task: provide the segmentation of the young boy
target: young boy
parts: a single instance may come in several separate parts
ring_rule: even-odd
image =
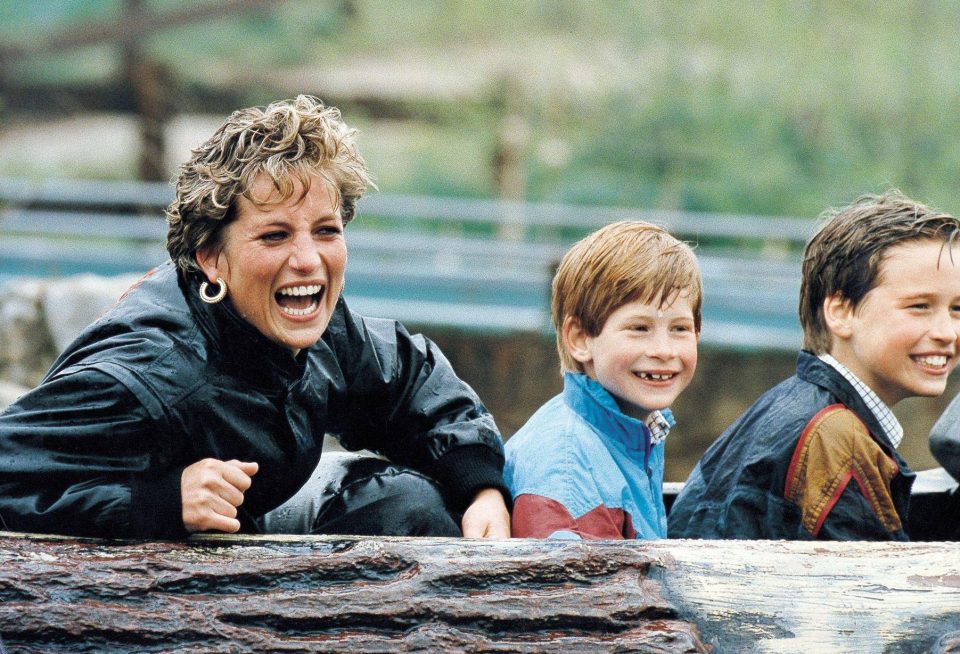
[[[915,476],[895,450],[904,432],[889,408],[908,396],[940,396],[957,361],[960,332],[960,249],[956,242],[960,223],[956,218],[933,210],[892,191],[880,196],[865,196],[840,211],[828,213],[829,219],[807,245],[802,268],[800,315],[805,345],[799,356],[796,375],[768,391],[711,445],[691,474],[669,517],[670,536],[687,538],[905,540],[910,489]]]
[[[513,536],[579,539],[665,538],[666,516],[662,495],[665,438],[674,421],[668,408],[694,376],[701,319],[701,279],[692,250],[657,226],[633,220],[608,225],[575,244],[561,261],[552,286],[552,316],[564,379],[564,391],[541,407],[507,443],[505,477],[514,499],[512,530]]]

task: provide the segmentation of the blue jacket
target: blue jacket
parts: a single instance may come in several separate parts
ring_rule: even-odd
[[[887,439],[879,423],[852,385],[831,366],[805,350],[798,357],[797,374],[767,392],[719,437],[697,464],[671,509],[668,534],[674,538],[757,539],[905,540],[910,490],[915,476]]]
[[[588,539],[663,538],[666,534],[666,513],[662,496],[664,465],[664,444],[652,442],[650,429],[643,423],[622,413],[611,395],[597,382],[583,374],[565,373],[563,392],[543,405],[506,444],[505,478],[514,499],[512,530],[515,537],[584,538]],[[672,416],[665,409],[661,418],[672,426]]]

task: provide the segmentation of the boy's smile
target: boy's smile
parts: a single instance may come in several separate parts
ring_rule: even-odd
[[[898,245],[888,250],[880,267],[877,285],[868,292],[856,309],[850,309],[849,304],[828,298],[825,303],[825,316],[833,336],[832,355],[861,379],[890,407],[909,396],[938,396],[944,392],[949,374],[956,366],[960,333],[960,247],[946,245],[941,240],[919,240]]]
[[[577,328],[571,331],[571,355],[582,364],[587,375],[596,380],[612,394],[625,414],[643,420],[653,411],[669,407],[691,380],[696,367],[698,335],[695,330],[693,313],[688,294],[684,293],[670,298],[669,306],[635,301],[623,305],[611,313],[598,335],[588,336]]]

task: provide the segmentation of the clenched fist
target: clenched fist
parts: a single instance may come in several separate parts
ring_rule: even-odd
[[[207,458],[190,465],[182,472],[181,481],[182,517],[185,528],[190,532],[207,531],[237,532],[240,528],[240,523],[237,517],[237,508],[244,502],[244,492],[248,490],[252,483],[251,477],[256,474],[259,465],[255,462],[223,461],[211,458]]]

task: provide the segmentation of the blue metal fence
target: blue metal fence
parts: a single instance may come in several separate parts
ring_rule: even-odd
[[[619,219],[639,219],[661,224],[680,238],[696,243],[704,281],[704,323],[702,342],[710,346],[795,350],[801,342],[796,310],[799,287],[799,251],[816,226],[812,221],[786,218],[406,196],[374,193],[361,200],[357,220],[347,228],[349,255],[346,295],[356,309],[368,314],[394,317],[409,323],[482,330],[549,332],[549,284],[554,266],[572,242],[594,229]],[[106,275],[144,271],[165,259],[163,209],[173,196],[167,184],[64,180],[41,182],[0,178],[0,280],[18,275],[55,276],[92,272]]]

